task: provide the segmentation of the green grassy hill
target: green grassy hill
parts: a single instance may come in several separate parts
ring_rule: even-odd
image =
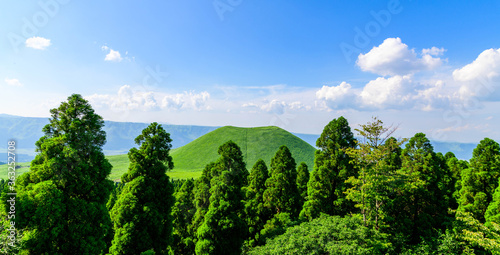
[[[238,127],[226,126],[215,130],[207,134],[202,136],[186,145],[171,151],[175,168],[167,174],[175,179],[182,178],[196,178],[200,176],[203,169],[208,163],[216,160],[219,156],[217,152],[219,146],[228,141],[232,140],[240,146],[249,170],[257,160],[262,158],[269,167],[271,158],[272,158],[281,145],[286,145],[291,151],[292,155],[295,159],[297,164],[303,161],[307,164],[310,170],[312,170],[314,158],[314,147],[292,134],[280,128],[275,127],[240,128]],[[115,180],[119,180],[122,174],[127,171],[128,163],[128,159],[127,155],[116,155],[107,157],[113,166],[113,169],[109,179]]]
[[[198,138],[186,145],[171,151],[175,167],[167,174],[172,178],[176,179],[195,178],[200,176],[203,169],[208,163],[216,160],[219,156],[217,152],[219,146],[228,141],[232,140],[239,145],[243,153],[244,158],[247,164],[247,169],[251,169],[258,159],[263,159],[269,167],[271,159],[281,145],[286,145],[291,151],[292,155],[295,159],[297,164],[303,161],[307,164],[310,170],[312,170],[314,157],[314,147],[287,131],[277,127],[238,128],[238,127],[226,126],[215,130]],[[109,178],[112,180],[120,180],[121,177],[128,169],[129,162],[127,154],[107,156],[113,168]],[[16,170],[18,175],[29,170],[29,162],[17,164],[22,167]],[[0,166],[0,178],[7,178],[7,164]]]

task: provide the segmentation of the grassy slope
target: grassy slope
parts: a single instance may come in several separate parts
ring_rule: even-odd
[[[247,163],[247,169],[251,169],[253,165],[259,159],[263,159],[269,167],[271,159],[281,145],[285,145],[289,147],[297,164],[303,161],[307,164],[310,170],[312,170],[315,150],[312,146],[287,131],[277,127],[240,128],[227,126],[220,128],[200,137],[192,142],[184,146],[171,151],[175,168],[167,173],[172,179],[198,178],[206,164],[216,160],[219,156],[217,152],[219,146],[231,139],[239,145],[243,153],[244,158]],[[127,154],[107,156],[113,168],[109,178],[112,180],[120,180],[121,177],[128,169],[129,162]],[[3,164],[0,168],[0,178],[7,178],[7,166]],[[18,175],[28,170],[29,163],[22,163],[23,168],[17,170]]]
[[[183,178],[198,178],[206,164],[216,160],[219,156],[217,152],[219,146],[227,141],[232,140],[240,146],[247,164],[249,170],[257,160],[262,158],[269,167],[271,159],[281,145],[285,145],[289,147],[297,164],[303,161],[308,165],[310,170],[312,170],[315,150],[312,146],[288,132],[280,128],[276,127],[243,128],[227,126],[220,128],[209,133],[184,146],[171,151],[175,166],[173,170],[167,174],[174,179]],[[115,156],[107,156],[111,163],[114,167],[109,179],[118,180],[123,173],[127,171],[128,163],[127,155],[117,155]]]

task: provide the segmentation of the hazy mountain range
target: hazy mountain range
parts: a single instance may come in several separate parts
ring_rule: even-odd
[[[0,161],[6,161],[6,145],[8,140],[15,139],[17,144],[17,162],[24,162],[32,160],[35,154],[35,142],[43,135],[42,129],[48,122],[48,118],[24,117],[0,114],[0,140],[5,142],[5,146],[0,146],[0,153],[5,156],[0,157]],[[133,140],[149,123],[118,122],[110,121],[105,121],[105,125],[104,129],[107,135],[107,142],[103,149],[106,155],[126,154],[130,148],[136,146]],[[167,131],[171,134],[173,148],[177,148],[187,144],[201,136],[219,128],[210,126],[176,125],[162,124]],[[432,141],[435,151],[445,153],[451,150],[459,159],[469,159],[476,144],[452,142],[444,142]],[[306,134],[292,133],[295,135],[315,147],[316,141],[319,135],[313,134]]]

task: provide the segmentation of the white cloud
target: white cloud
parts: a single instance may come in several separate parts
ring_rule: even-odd
[[[489,49],[484,51],[471,63],[459,69],[453,70],[453,79],[461,85],[459,92],[461,98],[476,97],[487,99],[495,101],[500,100],[500,49]]]
[[[144,112],[157,111],[162,109],[169,110],[195,110],[197,111],[209,109],[210,107],[206,105],[210,95],[209,93],[205,91],[200,93],[187,92],[176,94],[168,94],[160,92],[146,92],[132,89],[132,87],[128,85],[123,85],[115,95],[103,95],[95,94],[86,98],[97,108],[107,108],[116,111],[146,111]],[[157,103],[159,99],[161,99],[161,103]]]
[[[198,94],[194,94],[193,92],[190,92],[188,95],[191,101],[192,105],[195,110],[199,110],[202,109],[202,108],[210,97],[210,94],[207,92],[205,91]]]
[[[110,52],[106,55],[105,60],[106,61],[110,61],[119,62],[123,60],[120,53],[119,52],[112,49],[110,49]]]
[[[50,39],[48,39],[41,37],[30,37],[32,38],[28,38],[25,42],[26,47],[27,47],[40,50],[44,50],[51,45]]]
[[[261,109],[267,112],[272,113],[279,115],[285,114],[284,113],[287,105],[284,101],[272,100],[272,101],[268,103],[261,106]]]
[[[421,84],[414,81],[410,74],[405,76],[393,76],[388,78],[382,77],[370,81],[361,89],[354,89],[349,84],[344,82],[337,86],[330,87],[324,86],[316,92],[316,98],[322,101],[327,109],[333,109],[337,110],[348,109],[366,110],[395,109],[418,109],[427,111],[436,109],[449,107],[452,100],[453,96],[446,87],[443,81],[440,80],[432,84]],[[320,108],[321,104],[316,106]]]
[[[493,78],[499,76],[500,70],[500,49],[489,49],[482,52],[472,63],[465,66],[459,69],[456,69],[453,73],[453,78],[458,81],[469,81],[474,80],[481,77]]]
[[[436,84],[426,86],[424,89],[418,90],[416,91],[417,93],[414,98],[419,109],[421,109],[425,111],[429,111],[439,109],[444,109],[450,106],[454,98],[453,94],[449,93],[449,88],[447,92],[445,81],[439,80],[434,83]]]
[[[443,48],[431,47],[433,48],[427,49],[423,49],[422,51],[422,55],[426,55],[439,56],[443,55],[446,50]]]
[[[123,85],[118,91],[117,95],[103,95],[95,94],[86,98],[96,107],[106,107],[111,109],[115,111],[127,111],[131,110],[150,111],[158,110],[159,106],[152,92],[145,92],[133,91],[130,85]]]
[[[206,109],[210,109],[210,106],[205,105],[210,97],[209,93],[205,91],[200,93],[196,93],[192,92],[187,92],[175,94],[167,94],[163,97],[162,104],[162,108],[166,109],[185,110],[196,110],[198,111]]]
[[[181,109],[183,106],[185,102],[183,98],[183,94],[177,94],[173,95],[165,95],[162,101],[162,107],[164,108]]]
[[[364,106],[378,108],[407,107],[411,107],[411,93],[412,81],[410,76],[393,76],[395,77],[386,78],[380,77],[375,80],[370,81],[363,89],[359,95],[362,103]]]
[[[246,103],[242,105],[242,107],[247,108],[259,108],[259,106],[257,104],[253,103]]]
[[[388,75],[405,75],[424,70],[430,70],[434,69],[442,64],[442,59],[432,57],[432,55],[441,54],[445,50],[434,47],[430,49],[425,49],[422,51],[423,57],[419,58],[413,49],[409,49],[407,45],[401,42],[401,38],[387,38],[384,42],[377,47],[373,47],[368,53],[358,55],[357,65],[363,70],[385,76]]]
[[[350,84],[343,81],[340,85],[336,86],[324,86],[316,92],[316,98],[321,100],[325,100],[330,108],[340,108],[349,106],[354,105],[355,97],[355,93],[352,88]]]
[[[288,106],[291,110],[304,110],[308,111],[312,109],[313,108],[309,105],[303,104],[303,103],[299,101],[294,101],[296,102],[289,103]]]
[[[5,78],[5,80],[4,80],[7,85],[17,87],[22,87],[23,85],[18,79],[12,78],[14,79]]]

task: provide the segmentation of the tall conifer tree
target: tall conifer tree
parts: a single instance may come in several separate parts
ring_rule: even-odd
[[[297,182],[296,180],[298,190],[301,197],[301,208],[303,204],[307,197],[307,184],[309,180],[310,176],[310,174],[307,166],[305,162],[301,162],[298,167],[297,170]]]
[[[260,158],[254,165],[248,177],[248,186],[244,187],[245,197],[245,217],[249,231],[248,246],[254,246],[258,244],[263,244],[259,234],[266,222],[272,217],[271,211],[267,206],[265,208],[263,196],[266,188],[265,184],[269,176],[268,169],[264,161]]]
[[[113,186],[113,182],[107,179],[112,167],[102,152],[102,146],[106,143],[105,133],[102,129],[104,125],[103,119],[95,113],[90,104],[78,94],[73,94],[57,108],[51,110],[50,123],[43,128],[44,136],[40,138],[36,144],[37,155],[31,163],[30,171],[24,174],[19,178],[16,186],[18,194],[16,208],[16,229],[25,228],[23,238],[25,253],[36,254],[98,254],[105,253],[109,244],[112,231],[110,217],[105,205]]]
[[[196,209],[194,202],[194,195],[193,191],[194,187],[194,181],[191,179],[187,179],[182,185],[179,191],[175,195],[176,201],[172,210],[174,233],[173,235],[174,239],[174,252],[177,254],[186,254],[184,255],[194,254],[195,237],[195,231],[192,227],[192,222]]]
[[[246,224],[242,218],[243,212],[243,194],[242,189],[247,183],[248,172],[240,148],[234,142],[230,141],[219,147],[218,151],[220,158],[214,163],[209,165],[211,166],[213,175],[210,182],[210,196],[208,209],[203,218],[203,222],[197,231],[197,235],[198,239],[195,248],[196,254],[240,254],[242,244],[247,234],[247,228]]]
[[[294,158],[293,158],[289,149],[283,145],[278,150],[275,155],[271,160],[270,176],[266,183],[266,189],[264,193],[264,199],[266,207],[270,208],[274,214],[285,213],[289,213],[293,218],[297,217],[300,210],[300,195],[296,183],[297,177],[296,164]]]
[[[303,219],[310,219],[318,217],[321,212],[331,215],[344,215],[350,212],[354,211],[354,202],[347,200],[345,192],[352,186],[345,182],[350,176],[356,176],[356,170],[350,162],[351,158],[345,153],[345,149],[355,147],[355,140],[352,132],[346,119],[342,116],[337,119],[332,120],[324,129],[316,144],[319,149],[315,153],[314,171],[311,172],[308,184],[308,197],[299,216]]]
[[[157,254],[165,254],[172,241],[172,219],[171,212],[174,201],[173,194],[173,187],[166,172],[174,167],[172,158],[169,154],[172,141],[169,134],[158,123],[154,122],[144,129],[135,140],[140,149],[132,148],[128,154],[130,162],[129,171],[122,176],[122,182],[126,184],[111,212],[111,217],[114,224],[115,233],[110,253],[115,254],[138,254],[152,249]]]

